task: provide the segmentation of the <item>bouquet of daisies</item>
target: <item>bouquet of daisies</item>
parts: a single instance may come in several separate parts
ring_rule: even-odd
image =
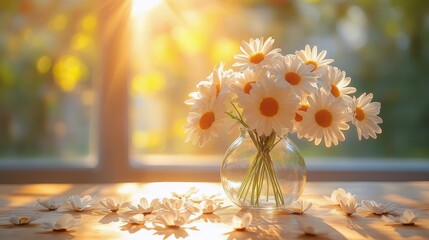
[[[197,91],[190,93],[190,98],[184,102],[192,107],[185,126],[188,141],[193,140],[193,143],[202,146],[213,137],[217,137],[220,129],[227,118],[232,118],[247,130],[259,153],[255,162],[269,160],[269,152],[278,139],[284,138],[289,134],[297,134],[298,138],[304,138],[318,145],[323,141],[327,148],[345,140],[344,131],[348,130],[350,122],[356,127],[359,140],[371,137],[375,139],[382,131],[379,125],[383,120],[378,116],[381,106],[379,102],[372,102],[373,97],[372,93],[364,93],[357,98],[350,95],[356,92],[356,88],[349,86],[351,78],[346,76],[345,72],[331,65],[334,59],[325,59],[327,51],[318,52],[317,46],[311,47],[307,45],[305,49],[297,51],[293,54],[282,55],[279,48],[273,48],[274,41],[271,37],[265,40],[263,38],[251,39],[247,42],[243,41],[240,48],[242,53],[235,55],[234,70],[225,68],[223,64],[214,68],[213,72],[204,80],[197,84]],[[267,169],[267,174],[275,174],[273,170]],[[277,200],[281,203],[283,198],[279,196]],[[274,192],[281,190],[273,188]]]

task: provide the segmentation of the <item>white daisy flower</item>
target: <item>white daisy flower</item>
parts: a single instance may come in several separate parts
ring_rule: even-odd
[[[378,138],[376,134],[380,134],[383,130],[377,125],[384,121],[377,115],[380,113],[381,104],[378,102],[371,102],[373,98],[373,94],[371,93],[368,94],[364,93],[358,98],[353,97],[351,106],[351,110],[353,114],[353,118],[352,122],[356,127],[359,140],[361,140],[362,136],[366,139],[368,139],[370,135],[374,139]]]
[[[40,218],[40,215],[34,214],[13,214],[9,216],[9,221],[14,224],[17,225],[25,225],[29,224],[39,218]]]
[[[279,48],[271,49],[274,43],[274,39],[270,37],[264,42],[264,38],[254,39],[250,38],[249,42],[242,41],[242,46],[241,44],[240,50],[243,52],[234,56],[234,58],[236,61],[233,65],[233,67],[239,67],[243,70],[247,68],[251,68],[252,69],[257,68],[261,68],[268,65],[271,65],[275,58],[280,56],[281,49]]]
[[[382,219],[387,222],[392,223],[399,223],[403,225],[415,225],[415,223],[417,220],[418,219],[416,215],[412,210],[408,209],[406,209],[402,214],[396,217],[394,216],[382,216]]]
[[[239,212],[232,217],[232,227],[237,230],[243,230],[250,226],[250,225],[252,221],[252,214],[249,212]]]
[[[312,50],[309,45],[306,45],[304,50],[300,50],[295,52],[295,53],[306,65],[310,65],[313,67],[312,70],[314,72],[318,75],[323,72],[327,65],[328,65],[335,61],[332,59],[324,59],[327,53],[327,51],[325,50],[321,51],[318,55],[318,51],[317,46],[313,46]]]
[[[391,203],[378,203],[374,201],[364,200],[363,200],[361,205],[358,209],[358,211],[363,212],[367,212],[372,213],[377,215],[381,215],[392,212],[398,209],[399,208],[395,205]]]
[[[326,230],[326,227],[321,224],[317,222],[310,222],[306,219],[302,219],[296,218],[296,221],[300,230],[304,232],[304,234],[311,236],[319,236],[325,234]]]
[[[293,202],[288,206],[286,207],[286,211],[287,210],[294,214],[301,214],[305,212],[306,211],[311,208],[312,204],[312,202],[305,200],[299,200]]]
[[[195,110],[202,107],[202,108],[207,107],[203,104],[208,104],[218,98],[222,98],[216,101],[225,102],[230,94],[228,90],[230,79],[234,78],[235,74],[236,73],[231,70],[224,71],[224,65],[221,63],[219,67],[215,67],[213,71],[207,78],[207,80],[202,81],[197,84],[198,91],[190,93],[189,96],[192,98],[185,101],[185,104],[192,106],[191,110]],[[204,101],[198,101],[202,99]]]
[[[205,200],[200,203],[200,208],[204,214],[213,214],[214,212],[228,208],[230,206],[222,206],[222,203],[217,201],[211,200]]]
[[[345,71],[341,71],[336,67],[327,66],[326,70],[321,76],[321,85],[326,91],[330,92],[333,96],[337,98],[340,97],[346,101],[351,103],[351,97],[347,94],[351,94],[356,92],[356,88],[352,87],[347,87],[350,83],[351,82],[351,78],[350,77],[346,77],[346,75]]]
[[[65,214],[63,215],[51,222],[44,222],[42,225],[42,227],[46,229],[50,229],[54,231],[66,231],[74,226],[78,223],[78,220],[74,219],[72,215],[70,214]]]
[[[254,84],[262,79],[265,73],[266,72],[262,70],[258,70],[246,69],[243,73],[235,77],[233,81],[231,82],[230,87],[230,91],[235,94],[239,97],[244,94],[249,94],[252,89]]]
[[[196,194],[199,190],[197,187],[194,186],[190,188],[185,192],[183,193],[172,192],[172,195],[174,198],[183,199],[187,200],[191,198],[192,195]]]
[[[297,94],[305,93],[308,94],[316,90],[317,78],[315,74],[311,72],[312,68],[306,65],[295,55],[288,55],[280,59],[272,70],[273,75],[276,76],[277,80],[284,83],[289,86],[293,88]]]
[[[63,203],[62,201],[52,200],[43,200],[37,199],[38,204],[51,211],[54,210],[58,209],[62,204]]]
[[[145,215],[150,214],[155,211],[159,209],[161,206],[161,204],[158,198],[153,199],[149,204],[148,200],[144,197],[142,197],[139,202],[139,204],[127,206],[135,212],[137,212]]]
[[[130,206],[131,203],[129,202],[123,202],[119,200],[116,200],[111,198],[107,198],[105,199],[100,201],[100,204],[112,212],[117,212],[120,208],[124,208]]]
[[[209,101],[208,99],[201,99],[194,104],[201,106],[196,107],[195,110],[189,113],[187,118],[187,122],[185,126],[185,131],[187,135],[186,142],[191,141],[189,140],[193,139],[193,144],[201,147],[205,145],[212,137],[217,137],[218,135],[219,129],[221,129],[225,118],[226,118],[226,107],[224,102],[213,99]]]
[[[326,147],[330,147],[332,143],[336,146],[339,141],[344,141],[345,137],[342,131],[349,129],[348,121],[350,121],[350,116],[346,110],[347,108],[342,99],[339,99],[323,91],[319,91],[308,97],[309,106],[306,112],[300,110],[300,114],[303,118],[301,123],[302,127],[302,134],[310,141],[314,140],[316,145],[320,144],[323,138]]]
[[[284,85],[265,77],[264,79],[255,84],[251,92],[237,99],[238,103],[243,110],[243,116],[246,120],[246,122],[251,130],[256,130],[261,135],[269,136],[274,131],[277,133],[281,133],[286,130],[291,131],[293,130],[293,125],[292,120],[295,116],[295,113],[298,107],[299,99],[292,90]]]
[[[357,202],[355,197],[350,195],[347,195],[340,199],[340,206],[344,213],[349,216],[356,212],[357,208]]]
[[[329,202],[334,205],[340,205],[340,200],[345,197],[352,198],[350,197],[355,197],[355,195],[353,195],[349,192],[348,192],[342,188],[338,188],[338,189],[333,190],[330,196],[324,196],[325,199]]]
[[[68,201],[70,204],[73,210],[80,212],[93,208],[96,203],[97,203],[98,199],[89,195],[84,195],[86,196],[81,197],[77,195],[73,195],[69,197]]]
[[[192,214],[188,211],[181,211],[173,209],[169,209],[171,210],[164,210],[160,211],[156,214],[156,218],[154,219],[152,223],[155,228],[179,228],[189,223],[195,219],[191,218]]]
[[[127,221],[128,223],[136,225],[143,225],[147,222],[149,221],[153,221],[156,217],[153,215],[145,215],[140,213],[138,214],[137,214],[128,218]]]

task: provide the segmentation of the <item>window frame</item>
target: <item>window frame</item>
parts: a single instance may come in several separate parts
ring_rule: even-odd
[[[169,181],[196,181],[213,182],[220,181],[219,172],[221,161],[216,164],[182,165],[148,164],[138,165],[134,164],[129,154],[129,111],[128,81],[130,71],[129,52],[127,48],[130,34],[128,18],[119,15],[130,11],[132,1],[110,0],[103,3],[103,7],[98,14],[103,21],[100,25],[101,47],[101,64],[100,81],[96,86],[98,93],[96,116],[97,127],[96,131],[97,145],[96,151],[97,165],[93,167],[84,165],[62,166],[57,165],[48,167],[35,164],[26,165],[16,164],[0,165],[0,183],[6,184],[17,183],[85,183],[140,182]],[[429,180],[429,163],[422,164],[414,167],[405,159],[399,164],[389,164],[390,160],[384,161],[373,159],[374,164],[362,163],[361,159],[339,159],[347,164],[326,163],[315,158],[308,158],[307,163],[307,181],[416,181]],[[188,160],[190,156],[160,156],[167,159],[173,157],[179,163]],[[201,159],[205,156],[195,156],[191,158]],[[143,157],[151,159],[151,155]],[[222,160],[222,155],[217,157]],[[116,59],[121,59],[120,63]]]

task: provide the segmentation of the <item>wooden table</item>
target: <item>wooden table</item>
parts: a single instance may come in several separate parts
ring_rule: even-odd
[[[226,224],[240,209],[234,206],[212,215],[205,216],[186,228],[158,230],[148,227],[127,224],[122,220],[130,215],[126,211],[115,213],[104,213],[98,210],[80,213],[76,212],[71,212],[75,217],[80,219],[79,225],[66,232],[54,232],[41,228],[41,222],[53,219],[65,213],[58,211],[46,211],[36,205],[36,199],[64,198],[76,194],[82,195],[89,194],[100,198],[120,196],[124,199],[135,202],[143,196],[150,198],[159,197],[171,197],[171,191],[184,192],[191,186],[197,186],[202,193],[223,193],[220,184],[216,183],[136,183],[104,184],[39,184],[17,185],[0,185],[0,239],[156,239],[174,239],[178,238],[195,239],[323,239],[429,239],[429,182],[309,182],[301,198],[313,202],[313,207],[302,215],[297,215],[275,212],[252,212],[254,219],[247,231],[233,231],[230,225]],[[404,208],[411,208],[420,216],[416,226],[391,225],[385,222],[375,215],[365,216],[360,212],[348,217],[334,208],[327,207],[323,195],[329,195],[334,189],[342,187],[356,195],[358,200],[373,200],[379,202],[390,202],[395,203]],[[8,220],[9,213],[28,212],[41,214],[41,218],[34,223],[29,225],[17,226],[10,224]],[[296,218],[316,223],[325,227],[326,234],[318,237],[305,236],[298,227]]]

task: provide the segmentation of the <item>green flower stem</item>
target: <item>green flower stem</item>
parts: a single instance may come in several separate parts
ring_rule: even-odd
[[[273,148],[282,140],[281,136],[276,142],[277,136],[274,131],[268,136],[263,135],[261,136],[254,130],[248,130],[248,133],[257,150],[257,153],[245,175],[238,191],[239,198],[246,202],[248,199],[250,192],[250,204],[258,206],[260,203],[260,198],[265,181],[266,185],[266,201],[269,201],[269,192],[272,188],[277,207],[284,204],[284,200],[282,192],[274,167],[270,154]],[[225,112],[228,116],[237,121],[246,128],[249,129],[240,112],[233,102],[232,105],[237,115],[235,115],[231,112]]]

